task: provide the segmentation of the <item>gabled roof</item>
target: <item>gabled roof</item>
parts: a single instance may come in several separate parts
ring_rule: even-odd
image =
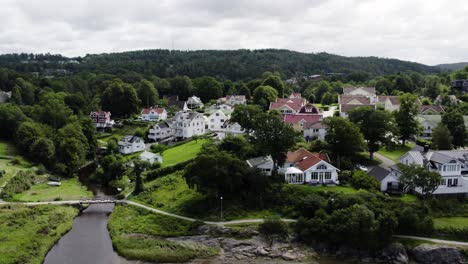
[[[422,114],[426,113],[427,112],[431,112],[439,114],[443,112],[444,112],[444,110],[442,106],[438,105],[420,105],[419,108],[419,113]]]
[[[309,103],[305,105],[300,109],[299,113],[308,114],[306,113],[313,114],[318,114],[320,113],[319,109],[312,104],[310,103]]]
[[[304,129],[324,129],[325,127],[323,123],[321,122],[323,121],[319,121],[315,122],[308,122],[304,123],[303,128]]]
[[[301,93],[293,93],[288,97],[291,98],[302,98],[302,97]]]
[[[371,94],[375,94],[375,87],[347,87],[343,88],[343,94],[349,94],[356,91],[363,91],[365,93]]]
[[[288,124],[296,124],[302,121],[305,123],[310,122],[308,123],[313,123],[322,120],[322,115],[320,114],[288,114],[284,116],[284,122]]]
[[[286,106],[298,112],[299,111],[301,110],[302,106],[304,106],[306,104],[306,100],[302,98],[278,98],[277,101],[270,104],[270,109],[278,109],[284,106]]]
[[[381,182],[384,178],[390,174],[390,170],[388,170],[379,166],[375,166],[368,172],[368,176],[369,175],[373,177],[378,181]]]
[[[302,148],[298,150],[293,152],[288,152],[287,155],[286,162],[291,163],[292,163],[298,168],[303,171],[305,171],[320,162],[325,160],[321,158],[319,154],[315,153],[312,153]]]
[[[165,121],[160,123],[159,123],[154,126],[157,126],[162,129],[165,128],[171,128],[172,126],[169,122]]]
[[[274,162],[273,161],[271,157],[272,156],[261,156],[263,157],[258,157],[250,159],[246,161],[249,166],[252,167],[257,167],[263,164],[270,163]]]
[[[230,99],[234,100],[239,101],[244,101],[246,100],[246,96],[244,95],[228,95],[224,98],[227,100],[232,100]]]
[[[341,95],[340,94],[339,99],[340,104],[359,104],[364,105],[371,104],[371,100],[370,97],[362,96],[364,95]]]
[[[150,114],[150,111],[153,110],[158,114],[160,114],[164,112],[166,110],[163,108],[154,108],[150,107],[152,108],[144,108],[141,113],[142,114]]]
[[[425,157],[423,156],[421,152],[417,151],[408,151],[407,153],[402,156],[402,157],[406,155],[407,155],[411,156],[415,163],[416,164],[422,166],[424,166],[425,165],[427,161]]]
[[[378,96],[378,102],[381,103],[385,103],[387,99],[391,102],[392,105],[400,105],[400,97],[398,96]]]

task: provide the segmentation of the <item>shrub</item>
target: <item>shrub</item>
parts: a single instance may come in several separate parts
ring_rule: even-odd
[[[269,218],[259,225],[259,231],[270,243],[271,244],[275,238],[282,239],[284,239],[288,237],[288,228],[286,223],[282,221],[278,218]]]
[[[344,170],[339,172],[339,177],[340,184],[345,184],[350,182],[352,178],[352,171],[348,170]]]
[[[151,148],[150,148],[153,153],[160,153],[162,154],[167,148],[167,146],[163,144],[155,144],[151,145]]]
[[[372,191],[374,190],[378,190],[379,188],[379,182],[374,178],[366,173],[362,171],[355,171],[352,176],[351,183],[352,186],[357,189],[363,189]]]
[[[1,197],[5,199],[11,199],[15,194],[23,192],[30,189],[33,184],[34,184],[35,176],[34,174],[30,172],[20,171],[12,178],[10,180],[4,188],[1,194]]]
[[[46,169],[44,165],[40,164],[37,168],[35,173],[37,174],[35,175],[44,175],[46,171]]]

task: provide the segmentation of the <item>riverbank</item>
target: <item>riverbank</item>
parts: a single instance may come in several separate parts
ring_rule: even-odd
[[[42,263],[45,256],[52,246],[72,227],[74,219],[78,212],[76,208],[65,206],[52,206],[44,205],[32,207],[26,207],[18,205],[9,205],[11,206],[0,207],[0,263],[14,263],[37,264]]]

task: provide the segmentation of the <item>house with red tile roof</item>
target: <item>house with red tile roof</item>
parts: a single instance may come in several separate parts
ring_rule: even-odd
[[[167,119],[167,111],[163,108],[156,108],[150,107],[152,108],[144,108],[141,112],[140,119],[146,121],[158,121]]]
[[[269,109],[272,110],[276,110],[280,111],[283,115],[288,114],[294,114],[298,113],[301,109],[301,108],[307,104],[306,100],[302,98],[278,98],[276,102],[270,103],[270,105]]]
[[[286,182],[292,184],[338,184],[338,169],[329,163],[328,155],[324,153],[312,153],[302,148],[298,150],[288,152],[286,160],[280,171],[284,174]]]

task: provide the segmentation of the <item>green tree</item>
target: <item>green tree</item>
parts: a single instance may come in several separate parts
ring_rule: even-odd
[[[138,194],[144,191],[144,184],[142,178],[142,174],[146,169],[150,167],[151,164],[150,163],[146,161],[142,161],[138,159],[134,159],[133,162],[134,166],[133,168],[133,172],[135,175],[135,185],[134,194]]]
[[[240,136],[227,136],[221,141],[219,146],[220,150],[226,151],[233,154],[237,157],[241,159],[246,159],[253,150],[251,145],[250,144],[244,137]]]
[[[55,157],[55,147],[53,141],[44,137],[42,137],[35,140],[32,144],[30,148],[30,155],[29,155],[33,160],[43,164],[46,166],[50,166],[52,163]]]
[[[157,105],[158,99],[159,101],[159,96],[158,92],[154,86],[150,81],[144,79],[139,82],[137,91],[139,99],[144,106],[148,108],[149,107]]]
[[[331,151],[337,158],[337,164],[339,168],[341,164],[341,159],[344,157],[351,157],[362,150],[364,145],[364,138],[357,125],[348,120],[341,117],[329,117],[324,119],[324,124],[327,128],[327,134],[325,137],[325,139],[328,144]]]
[[[430,171],[423,167],[415,165],[405,165],[401,164],[400,167],[402,174],[399,179],[400,183],[404,184],[408,189],[413,190],[417,189],[421,193],[423,198],[425,199],[432,195],[434,191],[438,188],[442,179],[441,175],[439,173]]]
[[[460,112],[456,110],[451,110],[453,111],[448,111],[443,114],[442,117],[442,123],[447,127],[450,132],[450,133],[453,138],[453,142],[452,142],[455,147],[464,147],[466,142],[466,132],[464,120],[463,116]]]
[[[125,167],[123,157],[119,154],[114,155],[108,155],[103,158],[99,168],[98,168],[96,172],[97,178],[104,186],[111,186],[113,182],[119,180],[124,174],[126,170]]]
[[[82,94],[78,93],[79,94],[69,94],[64,97],[64,103],[72,110],[75,115],[79,115],[85,113],[87,113],[86,108],[86,102]]]
[[[273,112],[269,112],[257,121],[255,128],[255,135],[253,139],[254,145],[264,154],[272,155],[273,163],[273,174],[276,174],[277,166],[283,164],[285,160],[287,151],[295,145],[295,132],[292,127],[285,123],[277,113]]]
[[[86,138],[87,139],[88,151],[86,154],[86,158],[89,159],[93,159],[95,158],[98,147],[98,143],[96,133],[96,129],[95,125],[90,118],[86,117],[81,117],[79,120],[80,126],[83,134]]]
[[[351,184],[354,188],[358,189],[362,189],[371,191],[375,191],[380,189],[380,185],[378,181],[374,178],[363,171],[355,171],[352,176],[351,180]]]
[[[404,145],[406,141],[412,136],[417,135],[420,129],[420,126],[416,118],[418,113],[418,107],[416,103],[416,96],[409,94],[405,94],[400,97],[400,109],[395,112],[395,119],[398,129],[399,133]]]
[[[349,120],[354,123],[357,124],[364,137],[367,143],[370,159],[373,159],[374,152],[378,151],[381,145],[386,145],[392,142],[389,137],[389,133],[395,131],[395,126],[394,121],[390,113],[383,110],[380,110],[367,107],[361,107],[353,110],[349,112]]]
[[[171,79],[170,78],[171,91],[175,94],[173,95],[178,95],[180,100],[187,100],[192,94],[193,86],[192,82],[190,78],[186,76],[177,76]]]
[[[318,102],[321,102],[322,100],[323,95],[327,94],[326,93],[331,91],[332,89],[330,85],[327,81],[321,81],[315,86],[314,91],[315,100]]]
[[[170,95],[171,91],[171,86],[169,82],[165,79],[164,79],[157,77],[152,77],[152,79],[151,80],[155,88],[157,89],[158,93],[162,98],[162,95]]]
[[[264,80],[262,84],[264,86],[269,86],[276,90],[279,97],[283,97],[285,89],[285,85],[281,79],[280,76],[273,74],[269,74],[267,78],[265,79]]]
[[[36,92],[36,87],[31,83],[27,81],[22,78],[17,78],[15,82],[16,84],[12,91],[12,101],[18,104],[33,105],[36,100],[35,94]]]
[[[59,161],[67,166],[66,173],[70,176],[77,171],[80,166],[85,161],[86,154],[89,150],[89,147],[87,143],[87,139],[82,132],[81,127],[78,123],[71,123],[58,130],[57,134],[56,145],[57,157]]]
[[[399,74],[394,78],[393,83],[394,89],[405,92],[406,93],[410,93],[414,91],[414,85],[411,79],[407,75],[403,74]]]
[[[46,130],[42,124],[34,122],[23,122],[18,128],[15,134],[15,141],[16,145],[21,152],[29,156],[30,152],[30,148],[33,143],[38,139],[42,137],[46,136]]]
[[[431,75],[426,77],[425,78],[425,85],[424,94],[429,97],[433,99],[434,99],[439,95],[441,91],[440,86],[441,86],[441,82],[440,78],[436,76]]]
[[[0,138],[7,139],[11,139],[14,135],[15,131],[16,131],[20,124],[28,119],[21,109],[16,105],[8,103],[0,104]]]
[[[246,134],[248,138],[250,134],[250,133],[255,127],[258,121],[263,117],[263,113],[261,108],[257,105],[239,105],[235,107],[233,112],[231,116],[231,120],[238,123],[242,128],[246,130]]]
[[[433,129],[432,134],[432,146],[434,149],[443,150],[450,150],[453,148],[452,144],[452,140],[453,138],[450,133],[448,129],[444,124],[440,123]]]
[[[43,123],[47,124],[53,128],[57,129],[62,127],[68,123],[68,119],[73,115],[73,111],[65,104],[64,100],[65,94],[59,93],[47,92],[49,93],[41,93],[40,98],[39,104],[35,106],[35,112],[37,119]]]
[[[270,245],[271,247],[271,245],[275,239],[284,239],[288,237],[288,228],[286,223],[282,221],[278,218],[269,218],[265,220],[264,221],[264,222],[260,224],[258,229],[260,234],[262,234],[266,238]]]
[[[253,99],[254,103],[260,105],[266,111],[269,107],[270,103],[275,102],[278,96],[278,93],[275,89],[270,86],[259,86],[254,90],[253,95]]]
[[[329,105],[335,102],[336,94],[330,93],[331,92],[327,92],[322,95],[321,104],[324,105]]]
[[[194,94],[200,97],[201,100],[206,103],[213,99],[217,99],[223,96],[223,84],[215,79],[215,78],[207,76],[202,76],[204,77],[200,77],[193,80],[194,87]]]
[[[115,79],[111,81],[106,81],[104,84],[105,88],[101,98],[102,109],[106,111],[111,111],[112,115],[116,117],[127,117],[137,112],[138,110],[139,100],[136,92],[133,86],[129,84],[125,83],[119,79]]]
[[[376,82],[375,87],[378,93],[381,94],[389,94],[392,90],[393,89],[393,85],[391,81],[386,78],[382,78]]]
[[[251,95],[249,88],[243,83],[238,87],[238,94],[241,95],[245,95],[247,99],[250,99]]]

